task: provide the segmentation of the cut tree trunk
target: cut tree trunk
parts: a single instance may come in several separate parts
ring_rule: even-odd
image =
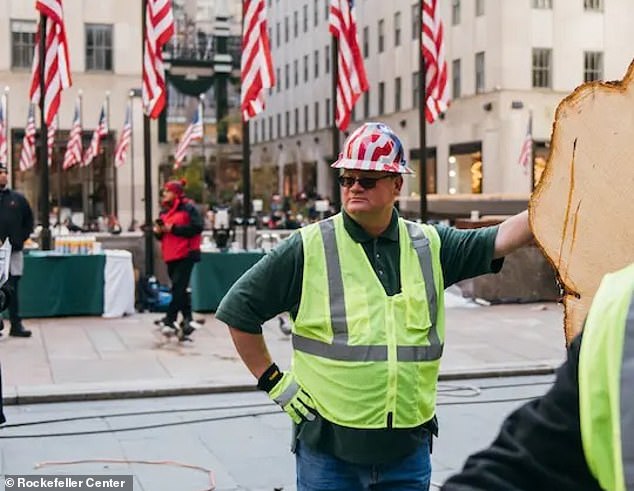
[[[595,82],[582,85],[562,101],[557,108],[551,141],[551,151],[542,180],[532,196],[529,204],[531,224],[538,244],[555,268],[564,291],[565,321],[565,333],[568,343],[582,328],[591,302],[603,276],[634,262],[634,132],[634,61],[621,82]]]

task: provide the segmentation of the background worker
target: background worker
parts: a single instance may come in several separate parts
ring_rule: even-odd
[[[19,312],[19,282],[24,269],[23,245],[33,230],[33,212],[26,198],[20,193],[10,189],[8,185],[8,170],[5,164],[0,163],[0,243],[8,239],[11,245],[11,252],[8,285],[12,293],[8,308],[11,327],[9,335],[20,337],[31,337],[31,331],[24,328]],[[0,319],[0,330],[4,327],[2,319]]]
[[[605,276],[594,298],[583,330],[570,345],[566,362],[558,369],[554,385],[545,395],[528,403],[509,416],[503,424],[500,433],[490,447],[471,456],[460,473],[449,479],[441,489],[448,491],[463,491],[472,490],[501,491],[551,489],[559,491],[600,490],[620,491],[634,489],[634,263],[622,270]]]
[[[496,227],[467,230],[413,223],[401,219],[393,205],[403,186],[403,174],[411,174],[400,139],[389,127],[380,123],[365,123],[347,138],[341,156],[332,166],[340,169],[343,211],[326,220],[302,228],[267,255],[236,282],[220,304],[215,317],[228,324],[233,340],[242,359],[259,384],[295,421],[297,482],[299,491],[387,489],[393,490],[428,489],[431,472],[430,456],[431,434],[436,432],[435,405],[438,370],[444,339],[444,288],[462,279],[501,270],[501,257],[532,240],[526,211]],[[293,369],[284,373],[273,363],[261,333],[261,323],[287,310],[293,320]]]
[[[154,234],[161,242],[161,249],[163,258],[166,263],[171,283],[172,298],[164,318],[157,320],[156,324],[163,328],[186,336],[192,333],[196,327],[192,315],[191,300],[188,290],[190,279],[194,264],[200,260],[200,250],[203,226],[203,219],[192,200],[186,197],[184,191],[185,180],[171,180],[164,185],[162,200],[162,210],[153,228]],[[179,311],[182,315],[182,324],[176,324]]]

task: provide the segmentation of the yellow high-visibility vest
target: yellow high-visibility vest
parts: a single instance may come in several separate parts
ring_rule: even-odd
[[[603,489],[614,491],[634,490],[634,264],[623,269],[608,275],[603,279],[590,308],[584,329],[579,358],[579,398],[581,431],[584,454],[589,468]]]
[[[440,262],[440,239],[434,227],[398,219],[399,234],[401,293],[388,297],[361,244],[355,242],[345,230],[342,215],[338,214],[329,219],[301,229],[304,255],[304,267],[300,305],[293,326],[293,373],[300,384],[311,396],[321,416],[329,421],[346,427],[362,429],[415,427],[431,419],[435,411],[437,376],[444,343],[444,311],[443,278]]]

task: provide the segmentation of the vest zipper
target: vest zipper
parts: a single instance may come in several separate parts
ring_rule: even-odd
[[[392,429],[393,427],[393,411],[392,413],[391,411],[387,413],[387,429]]]

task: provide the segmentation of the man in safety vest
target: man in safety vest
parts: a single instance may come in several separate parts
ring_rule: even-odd
[[[441,489],[448,491],[465,491],[469,490],[504,491],[523,490],[592,491],[597,490],[622,491],[634,489],[634,263],[622,270],[605,276],[594,298],[583,331],[570,345],[566,362],[559,368],[554,385],[544,396],[525,405],[509,416],[491,447],[470,457],[461,473],[449,479]]]
[[[332,490],[358,491],[375,485],[390,490],[425,489],[429,486],[431,433],[436,433],[435,407],[438,370],[444,342],[444,288],[462,279],[501,270],[502,256],[529,242],[532,238],[526,211],[496,227],[468,230],[414,223],[401,219],[393,205],[403,186],[403,175],[414,173],[405,160],[405,149],[396,134],[383,123],[365,123],[347,138],[342,154],[332,166],[340,169],[343,212],[301,229],[267,255],[237,281],[220,304],[215,316],[229,325],[232,338],[243,361],[258,380],[258,385],[291,416],[295,424],[294,448],[297,464],[297,484],[299,491]],[[273,363],[262,336],[261,323],[287,310],[292,318],[293,363],[291,371],[283,372]]]

